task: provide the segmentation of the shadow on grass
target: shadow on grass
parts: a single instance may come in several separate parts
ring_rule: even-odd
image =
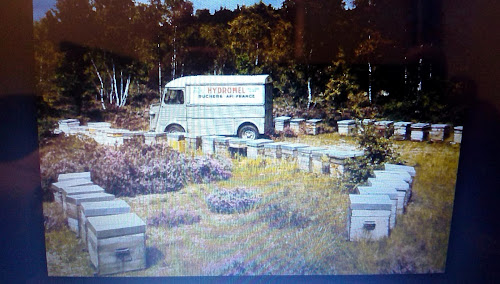
[[[155,265],[157,263],[165,258],[164,254],[158,249],[155,247],[147,247],[146,250],[146,267],[148,268]]]

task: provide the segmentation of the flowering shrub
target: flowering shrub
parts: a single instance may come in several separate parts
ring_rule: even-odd
[[[57,181],[58,174],[71,172],[90,171],[93,182],[103,187],[107,192],[120,196],[133,196],[138,194],[159,193],[179,190],[189,182],[209,182],[231,178],[231,161],[206,157],[188,157],[162,144],[147,145],[137,140],[126,144],[119,148],[101,146],[91,139],[82,139],[74,137],[60,137],[56,138],[40,150],[42,185],[45,199],[49,200],[51,196],[48,189],[51,183]]]
[[[270,228],[275,228],[282,229],[286,227],[294,227],[303,228],[307,226],[310,221],[310,219],[299,211],[288,208],[283,208],[283,205],[273,203],[268,205],[262,209],[259,213],[260,218],[264,221],[269,223]]]
[[[253,192],[242,188],[228,189],[220,188],[206,198],[207,205],[212,212],[225,214],[240,213],[248,211],[254,207],[254,205],[260,201],[260,197]]]
[[[175,227],[181,225],[188,225],[200,222],[201,218],[198,214],[188,211],[171,209],[171,210],[164,212],[160,212],[160,213],[148,218],[148,225],[155,226],[160,226],[164,225],[170,228]]]

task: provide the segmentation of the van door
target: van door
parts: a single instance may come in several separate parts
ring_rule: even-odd
[[[184,129],[186,124],[186,110],[185,93],[184,89],[168,89],[165,93],[164,103],[161,109],[161,120],[160,125],[164,128],[158,130],[168,131],[169,126],[175,124],[179,125]],[[183,130],[187,132],[187,129]]]

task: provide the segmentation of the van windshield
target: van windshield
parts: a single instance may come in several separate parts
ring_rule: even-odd
[[[176,90],[168,89],[166,92],[165,97],[165,101],[164,99],[165,104],[184,104],[184,94],[183,90]]]

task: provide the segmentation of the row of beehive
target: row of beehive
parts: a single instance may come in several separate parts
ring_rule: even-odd
[[[357,186],[358,194],[349,194],[350,203],[348,217],[348,239],[351,241],[356,241],[364,239],[375,240],[388,236],[397,223],[397,216],[404,213],[412,194],[413,183],[416,173],[414,168],[409,166],[389,164],[385,164],[385,170],[374,171],[374,178],[368,178],[368,186]]]
[[[52,184],[52,189],[55,201],[61,205],[69,227],[86,246],[89,253],[91,262],[97,270],[97,274],[113,274],[146,268],[146,258],[145,235],[146,225],[143,220],[134,213],[130,213],[130,207],[125,201],[118,199],[112,194],[105,193],[103,188],[91,182],[90,172],[61,174],[58,177],[58,181]]]
[[[379,121],[372,119],[363,119],[357,123],[355,120],[343,120],[337,121],[337,130],[340,135],[353,135],[360,134],[365,126],[372,125],[375,131],[375,135],[388,138],[392,136],[395,140],[402,140],[423,141],[430,140],[436,142],[443,141],[451,134],[451,126],[447,124],[413,123],[409,122]],[[305,133],[312,135],[316,135],[319,131],[319,123],[322,119],[313,119],[307,120],[300,118],[293,118],[286,116],[282,116],[275,119],[275,130],[278,132],[284,131],[287,126],[296,133],[299,133],[301,128],[305,127]],[[454,137],[453,142],[457,143],[461,143],[463,126],[457,126],[453,128]]]

